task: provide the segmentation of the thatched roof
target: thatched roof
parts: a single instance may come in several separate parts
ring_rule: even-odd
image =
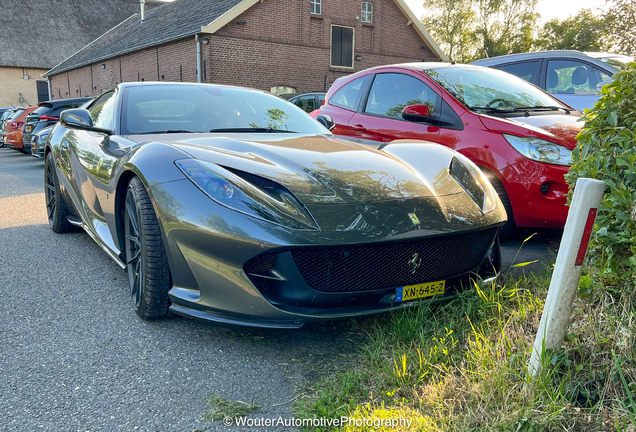
[[[28,67],[49,69],[55,66],[110,29],[140,10],[139,0],[0,0],[0,66]],[[146,8],[151,10],[163,2],[155,1],[146,2]]]
[[[113,28],[49,71],[44,76],[48,76],[127,53],[194,35],[201,32],[201,28],[211,23],[234,7],[243,0],[176,0],[172,2],[164,3],[145,14],[145,22],[141,23],[138,16],[131,17]]]

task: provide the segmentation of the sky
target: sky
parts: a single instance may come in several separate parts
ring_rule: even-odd
[[[584,8],[589,8],[594,11],[605,2],[601,0],[540,0],[537,9],[541,16],[540,25],[554,18],[565,19],[572,15],[574,15]],[[418,18],[422,16],[424,12],[423,7],[422,9],[423,0],[405,0],[407,4],[413,11]]]

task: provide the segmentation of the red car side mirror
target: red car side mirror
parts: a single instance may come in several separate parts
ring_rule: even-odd
[[[429,107],[426,105],[422,105],[418,104],[416,105],[411,105],[404,108],[402,112],[402,116],[405,120],[415,122],[422,122],[430,120],[431,115]]]

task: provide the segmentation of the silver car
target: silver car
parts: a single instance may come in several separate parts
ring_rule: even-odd
[[[39,131],[32,136],[31,141],[31,155],[37,158],[43,158],[46,141],[51,131],[55,125],[51,125]]]
[[[564,50],[560,51],[554,50],[508,55],[474,61],[472,64],[490,67],[507,72],[522,78],[553,94],[564,103],[578,110],[582,111],[587,108],[592,108],[598,99],[601,88],[613,80],[612,76],[621,70],[628,68],[628,63],[633,62],[635,58],[616,54]]]

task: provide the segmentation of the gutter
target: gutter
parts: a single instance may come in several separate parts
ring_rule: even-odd
[[[201,63],[202,65],[201,56],[202,56],[201,49],[201,41],[199,37],[199,34],[196,34],[195,37],[196,46],[197,58],[196,57],[197,63],[197,82],[200,83],[202,82],[202,72]]]

